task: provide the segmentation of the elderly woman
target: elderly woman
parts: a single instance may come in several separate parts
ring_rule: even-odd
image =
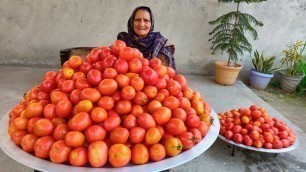
[[[159,32],[153,32],[154,28],[154,20],[150,7],[140,6],[135,9],[132,14],[128,21],[128,33],[122,32],[118,34],[117,39],[126,42],[127,46],[139,49],[148,60],[154,58],[158,58],[162,60],[164,66],[169,66],[175,69],[175,63],[173,55],[174,53],[174,45],[168,42],[168,40],[162,36]]]

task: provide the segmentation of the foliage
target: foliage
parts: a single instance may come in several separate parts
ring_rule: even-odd
[[[282,66],[287,66],[286,71],[285,71],[288,76],[293,76],[302,75],[301,70],[301,66],[303,59],[303,55],[302,55],[306,45],[306,42],[297,40],[295,43],[292,43],[287,45],[288,49],[284,50],[283,52],[285,55],[286,56],[282,58],[281,61]]]
[[[306,94],[306,77],[304,77],[297,87],[297,94],[300,96],[304,94]],[[301,62],[299,70],[300,70],[300,72],[305,74],[306,76],[306,54],[304,57],[304,61]]]
[[[239,12],[239,5],[241,2],[252,3],[258,3],[267,0],[218,0],[218,2],[231,3],[237,3],[237,10],[226,14],[220,17],[213,21],[208,22],[211,25],[218,25],[208,34],[213,36],[209,40],[212,44],[211,49],[213,49],[212,54],[219,50],[227,52],[229,56],[228,61],[228,67],[232,62],[236,63],[238,60],[238,54],[242,56],[244,51],[251,52],[252,50],[252,46],[246,38],[245,33],[250,33],[255,41],[258,37],[258,34],[251,24],[255,26],[263,26],[263,23],[255,18],[251,15],[246,13]]]
[[[254,53],[254,58],[252,60],[252,64],[255,70],[256,71],[260,73],[268,74],[272,74],[272,73],[280,70],[282,68],[271,68],[273,67],[274,61],[276,57],[274,56],[269,56],[264,58],[263,53],[260,56],[257,50]]]

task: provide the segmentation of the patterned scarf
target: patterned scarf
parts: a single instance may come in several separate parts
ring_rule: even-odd
[[[157,57],[161,52],[169,61],[169,66],[173,68],[175,68],[175,64],[172,50],[169,46],[165,46],[168,40],[161,35],[160,32],[153,32],[154,28],[154,19],[150,8],[148,7],[140,6],[142,7],[137,7],[133,12],[127,23],[128,29],[128,33],[124,32],[119,33],[117,37],[118,40],[121,40],[125,42],[127,46],[139,49],[141,51],[145,58],[149,60],[153,58],[153,57]],[[149,11],[151,19],[151,28],[147,36],[143,38],[139,38],[136,34],[133,29],[133,22],[135,15],[135,14],[138,9],[142,9],[145,8]]]

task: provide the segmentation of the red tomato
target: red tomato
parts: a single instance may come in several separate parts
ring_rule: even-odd
[[[178,134],[178,138],[181,142],[183,146],[183,150],[186,150],[192,148],[195,144],[195,139],[194,135],[190,132],[185,132],[181,133],[179,136]]]
[[[179,82],[178,82],[174,80],[169,80],[167,83],[167,90],[169,90],[170,95],[176,96],[177,95],[182,91],[182,87]]]
[[[171,116],[171,110],[169,108],[165,107],[161,107],[161,108],[155,110],[152,115],[158,125],[162,125],[166,123],[170,120]]]
[[[241,133],[242,129],[241,125],[235,125],[232,130],[234,134],[239,133]]]
[[[150,160],[155,161],[153,162],[159,161],[165,158],[166,154],[166,151],[164,146],[160,144],[157,143],[157,144],[152,145],[149,149],[149,154]]]
[[[88,158],[89,162],[92,167],[101,167],[105,165],[107,161],[108,155],[108,147],[106,143],[102,141],[97,141],[92,143],[91,143],[88,148]]]
[[[100,54],[101,50],[98,48],[94,48],[90,53],[88,56],[89,57],[89,61],[92,63],[95,63],[99,61],[100,59]]]
[[[261,148],[262,146],[262,142],[258,140],[254,140],[253,145],[253,146],[257,148]]]
[[[54,80],[54,82],[57,74],[55,71],[50,71],[46,72],[46,73],[44,77],[44,80]]]
[[[109,150],[109,154],[108,154],[109,159],[108,159],[110,163],[113,167],[122,167],[129,163],[131,159],[131,152],[130,148],[123,144],[115,144],[111,146]]]
[[[253,145],[253,141],[250,137],[249,135],[244,135],[243,138],[243,143],[248,146],[252,146]]]
[[[19,130],[25,130],[27,129],[28,119],[24,117],[16,117],[18,118],[14,119],[13,123],[16,129]]]
[[[182,151],[182,146],[183,148],[181,141],[177,138],[170,138],[166,140],[165,140],[164,144],[163,144],[165,148],[166,152],[166,155],[172,157],[172,156],[176,156],[178,154]]]
[[[79,167],[84,166],[88,163],[88,153],[86,148],[82,147],[77,147],[79,148],[76,148],[71,151],[70,150],[69,157],[69,161],[71,165]]]
[[[187,127],[191,128],[195,128],[199,127],[200,123],[200,118],[196,115],[191,115],[187,116],[185,123]]]
[[[106,131],[110,131],[112,130],[120,125],[121,121],[120,117],[116,116],[111,116],[107,118],[106,118],[104,122],[103,121],[103,126]]]
[[[93,68],[92,64],[91,64],[87,62],[85,62],[83,61],[79,68],[79,71],[85,73],[83,74],[87,74],[92,68],[93,70]]]
[[[205,137],[208,132],[209,128],[209,124],[208,126],[205,122],[201,121],[200,120],[200,124],[198,128],[198,129],[201,133],[202,137]]]
[[[83,78],[80,78],[76,80],[75,84],[75,88],[81,90],[85,89],[86,88],[92,87],[90,83],[89,83],[87,79]]]
[[[259,138],[259,132],[257,131],[251,131],[250,136],[253,141],[260,139]]]
[[[58,117],[62,118],[66,118],[70,116],[72,111],[72,103],[68,100],[61,100],[61,101],[57,103],[56,107],[55,111],[56,109],[56,113]]]
[[[174,77],[176,73],[174,69],[170,67],[167,67],[167,76],[168,74],[169,78],[173,78]]]
[[[51,92],[50,95],[52,103],[56,104],[62,100],[68,100],[68,95],[66,93],[56,90],[55,90]]]
[[[140,58],[140,60],[142,64],[143,68],[145,66],[149,66],[149,62],[148,59],[144,58]]]
[[[74,90],[70,93],[69,98],[70,102],[75,105],[79,103],[81,100],[80,96],[81,90],[80,89],[76,89]]]
[[[82,90],[80,94],[81,101],[82,100],[88,100],[94,103],[98,101],[101,97],[101,96],[100,92],[96,89],[92,88],[86,88]]]
[[[140,127],[132,127],[129,132],[130,136],[129,137],[130,142],[135,143],[140,143],[144,140],[146,132],[146,130],[144,128]]]
[[[131,114],[127,115],[123,121],[123,127],[129,129],[133,127],[137,126],[137,120],[135,116]]]
[[[290,144],[288,140],[286,139],[281,139],[282,145],[283,143],[283,148],[289,147]]]
[[[93,64],[93,68],[101,72],[105,71],[104,70],[104,68],[103,64],[104,66],[103,61],[99,61]]]
[[[91,116],[91,120],[92,118],[93,122],[98,122],[96,123],[102,122],[107,118],[107,114],[106,110],[100,107],[97,107],[93,108],[90,114]]]
[[[187,88],[188,84],[186,78],[182,75],[175,75],[174,78],[175,81],[179,82],[182,88],[182,90],[185,90]]]
[[[85,130],[85,134],[86,140],[88,143],[92,143],[98,141],[102,141],[104,140],[106,136],[106,132],[104,128],[99,125],[93,125],[89,127]]]
[[[114,68],[118,73],[119,74],[126,74],[128,71],[129,66],[127,61],[123,59],[118,59],[114,64]]]
[[[38,117],[42,116],[43,110],[43,105],[42,105],[38,103],[30,103],[25,109],[24,116],[29,119],[31,118]]]
[[[53,132],[55,127],[52,121],[49,119],[42,118],[42,119],[37,120],[34,125],[34,133],[35,135],[40,137],[45,136],[51,135]]]
[[[138,115],[137,122],[138,126],[139,126],[145,129],[145,130],[149,130],[148,129],[156,126],[156,123],[154,119],[151,115],[147,113],[145,113],[141,114],[139,117]]]
[[[161,65],[162,65],[162,61],[158,58],[154,58],[150,60],[149,65],[152,69],[153,69],[158,66]]]
[[[159,142],[161,138],[162,137],[160,132],[158,128],[152,127],[153,128],[149,128],[146,133],[145,138],[145,142],[150,145],[155,144]]]
[[[52,119],[56,117],[57,116],[56,111],[56,105],[52,104],[49,104],[45,106],[43,110],[44,117],[48,119]]]
[[[102,61],[108,56],[112,54],[110,53],[112,53],[110,48],[108,47],[104,48],[102,49],[103,48],[99,48],[101,49],[100,53],[100,60]]]
[[[28,122],[27,126],[27,130],[29,133],[33,133],[34,131],[34,124],[35,124],[37,120],[41,119],[43,118],[37,117],[33,118],[31,118]],[[14,128],[16,128],[15,125]]]
[[[133,77],[130,81],[130,86],[131,86],[137,91],[141,91],[144,87],[144,80],[140,77]]]
[[[75,82],[72,80],[67,80],[63,81],[63,82],[60,88],[62,92],[63,91],[65,93],[69,93],[73,91],[75,88]]]
[[[144,144],[140,143],[137,143],[139,144],[135,144],[132,148],[131,153],[131,158],[133,163],[138,165],[147,163],[149,159],[149,153],[148,149]]]
[[[74,74],[72,78],[73,81],[77,81],[77,79],[81,78],[85,78],[86,77],[85,73],[79,71],[75,73]]]
[[[94,69],[90,70],[87,74],[87,81],[91,84],[95,86],[97,86],[100,82],[102,79],[102,74],[99,70]]]
[[[65,137],[65,142],[67,146],[75,148],[78,147],[83,146],[85,141],[85,137],[83,133],[78,131],[71,131],[67,133]]]
[[[53,137],[57,140],[64,140],[66,135],[70,130],[68,125],[66,124],[59,124],[59,126],[58,124],[54,130],[53,135]]]
[[[112,46],[111,49],[113,54],[116,54],[114,55],[119,56],[119,54],[121,50],[122,49],[126,47],[126,46],[125,42],[124,42],[120,40],[116,40]]]
[[[144,112],[143,108],[139,105],[133,105],[130,113],[134,115],[136,117],[137,117],[144,113]]]
[[[170,96],[166,98],[165,99],[162,104],[163,104],[164,107],[168,107],[169,109],[173,110],[179,107],[180,102],[179,101],[176,97],[172,96]]]
[[[136,73],[140,73],[142,69],[142,65],[143,67],[141,60],[136,58],[133,59],[128,62],[128,68],[129,72]]]
[[[162,65],[158,65],[160,66],[157,66],[153,68],[157,73],[160,79],[161,78],[162,78],[167,75],[167,67]]]
[[[59,140],[55,142],[54,142],[51,147],[50,152],[50,160],[55,163],[63,163],[68,161],[69,159],[69,154],[71,150],[71,148],[67,146],[63,140]]]
[[[241,134],[237,133],[235,133],[232,138],[234,142],[238,143],[242,143],[243,139],[243,136]]]
[[[83,131],[87,128],[92,124],[92,121],[90,115],[86,112],[81,112],[77,114],[69,120],[68,125],[71,130],[78,131]]]
[[[112,97],[106,96],[104,96],[100,98],[97,103],[98,106],[106,110],[111,110],[114,106],[114,101]]]
[[[254,111],[258,109],[256,105],[251,105],[250,108],[251,111]]]
[[[131,86],[126,86],[122,88],[121,91],[121,97],[126,100],[130,100],[134,98],[136,94],[136,93],[135,89]]]
[[[120,58],[121,58],[128,61],[132,59],[133,59],[134,55],[134,49],[130,47],[125,47],[121,49],[119,54]]]
[[[115,144],[118,143],[122,143],[122,144],[126,143],[127,139],[128,141],[129,135],[129,131],[125,128],[122,127],[118,127],[114,129],[110,132],[110,139],[111,143]]]
[[[130,82],[130,78],[128,76],[121,74],[120,74],[115,78],[117,79],[115,79],[118,84],[119,87],[122,88],[125,86],[128,86]]]
[[[271,133],[267,132],[265,132],[264,135],[265,142],[272,143],[273,141],[273,135]]]
[[[21,146],[23,150],[30,153],[34,151],[34,145],[35,141],[39,138],[36,135],[32,134],[28,134],[24,136],[21,140]]]
[[[108,79],[115,79],[118,74],[116,70],[113,68],[108,68],[104,70],[103,74],[103,78]]]
[[[113,79],[103,79],[98,86],[98,89],[102,95],[107,95],[107,96],[111,95],[117,91],[118,86],[117,82]]]
[[[158,81],[158,76],[157,72],[152,69],[148,67],[144,67],[142,70],[141,74],[140,75],[146,85],[155,85]]]
[[[158,91],[156,87],[152,86],[145,86],[143,90],[143,91],[147,96],[149,98],[153,98],[157,95]]]
[[[171,118],[166,124],[166,131],[173,135],[178,135],[185,131],[186,131],[186,127],[184,123],[181,119],[177,118]]]
[[[287,132],[289,131],[282,131],[278,133],[278,135],[280,138],[281,139],[287,139],[289,133]]]
[[[164,89],[167,88],[167,83],[166,79],[160,78],[159,78],[157,83],[155,85],[156,88],[160,90],[160,89]]]
[[[127,114],[131,111],[132,105],[132,103],[130,101],[126,100],[119,100],[115,105],[115,111],[119,114],[124,115],[122,114]]]
[[[105,70],[105,69],[114,67],[114,65],[117,60],[117,58],[113,55],[109,55],[109,56],[105,58],[102,62],[102,69]]]
[[[41,85],[41,90],[45,92],[50,93],[53,89],[57,88],[55,87],[57,86],[55,81],[53,80],[44,80]]]
[[[185,122],[187,117],[187,115],[186,111],[181,108],[176,108],[176,109],[172,111],[172,117],[174,118],[178,118]]]
[[[273,147],[272,143],[266,143],[268,142],[264,143],[263,147],[267,149],[272,149]]]
[[[43,159],[49,158],[49,153],[52,145],[55,141],[55,139],[51,136],[43,136],[45,137],[38,138],[34,144],[34,146],[35,156]]]
[[[262,113],[258,110],[253,110],[251,113],[252,117],[255,119],[261,117]]]
[[[139,105],[146,105],[148,103],[148,99],[147,95],[143,92],[140,91],[136,93],[135,96],[132,101],[133,101],[134,104]]]

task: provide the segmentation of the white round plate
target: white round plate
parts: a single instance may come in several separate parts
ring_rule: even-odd
[[[212,108],[211,112],[211,116],[215,119],[208,132],[204,139],[189,150],[185,151],[174,157],[167,158],[161,161],[157,162],[150,162],[146,164],[142,165],[134,165],[131,163],[124,167],[120,168],[113,168],[108,165],[102,168],[80,167],[76,167],[68,165],[52,163],[52,162],[35,157],[35,156],[24,151],[13,143],[10,138],[7,131],[8,127],[9,116],[7,112],[2,118],[0,122],[0,139],[1,137],[0,145],[1,149],[10,157],[16,161],[24,165],[40,171],[61,172],[74,172],[78,171],[97,172],[108,172],[121,171],[128,172],[159,171],[169,169],[182,164],[193,159],[200,155],[204,152],[214,143],[217,138],[219,133],[220,125],[216,112]]]

